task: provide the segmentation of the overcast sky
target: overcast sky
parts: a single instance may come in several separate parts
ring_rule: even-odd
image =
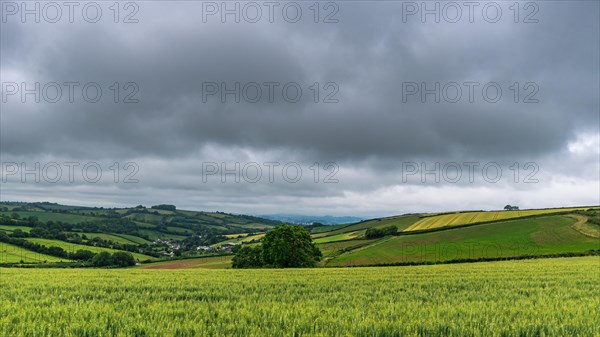
[[[464,3],[426,2],[376,1],[291,2],[226,2],[179,1],[138,1],[114,7],[113,2],[77,3],[72,7],[36,2],[1,2],[0,53],[1,92],[0,135],[2,174],[1,201],[45,201],[94,206],[129,206],[168,203],[187,209],[256,214],[281,213],[379,216],[413,212],[465,209],[499,209],[510,203],[525,208],[600,204],[599,1],[479,2],[469,8]]]

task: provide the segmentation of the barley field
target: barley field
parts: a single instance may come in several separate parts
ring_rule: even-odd
[[[446,214],[429,216],[423,218],[404,230],[405,231],[425,230],[443,227],[447,227],[471,224],[475,223],[504,220],[535,215],[540,215],[568,211],[585,210],[589,208],[565,208],[563,209],[549,209],[527,210],[505,211],[467,212]]]
[[[170,270],[115,269],[0,269],[0,336],[20,337],[55,336],[245,336],[380,336],[500,336],[598,336],[600,309],[599,257],[584,257],[444,265],[400,267],[275,270],[212,270],[192,269]]]

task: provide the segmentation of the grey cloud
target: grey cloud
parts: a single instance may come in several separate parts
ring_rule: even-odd
[[[401,161],[463,161],[467,160],[515,162],[542,161],[549,157],[570,158],[564,149],[580,135],[599,132],[599,37],[598,2],[540,2],[539,24],[515,24],[509,18],[499,23],[424,24],[415,19],[402,23],[400,2],[340,2],[339,24],[315,24],[306,19],[297,24],[277,23],[241,24],[201,23],[200,3],[142,2],[139,24],[21,24],[17,22],[2,24],[0,48],[2,81],[48,81],[100,82],[106,97],[113,95],[108,88],[112,83],[136,82],[140,88],[138,104],[111,103],[109,99],[93,105],[87,102],[24,104],[13,101],[3,103],[0,130],[2,161],[25,158],[35,161],[45,156],[85,160],[143,160],[150,179],[143,188],[169,188],[203,196],[190,182],[199,176],[182,172],[165,177],[165,163],[192,161],[198,167],[202,161],[230,161],[236,157],[202,150],[209,146],[233,151],[243,147],[256,156],[276,152],[278,161],[321,162],[335,161],[344,167],[367,171],[362,177],[340,187],[309,185],[293,188],[287,185],[235,187],[215,185],[209,189],[225,200],[245,197],[258,189],[263,197],[260,208],[275,203],[277,196],[340,196],[353,191],[368,193],[399,182],[393,177]],[[487,103],[479,96],[475,103],[402,102],[402,82],[446,82],[498,82],[504,91],[500,103]],[[203,82],[298,82],[304,88],[301,102],[220,103],[217,98],[202,103]],[[339,85],[338,104],[313,103],[309,84],[332,81]],[[523,100],[525,81],[539,85],[538,104],[514,103],[509,86],[519,81]],[[565,160],[552,163],[552,171],[579,177]]]

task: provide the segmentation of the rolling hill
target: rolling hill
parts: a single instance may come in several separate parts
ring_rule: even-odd
[[[0,241],[12,247],[10,252],[0,250],[0,260],[6,263],[17,262],[35,262],[37,259],[15,259],[12,252],[18,251],[18,255],[44,254],[55,257],[63,261],[80,249],[95,253],[103,251],[112,252],[124,251],[132,253],[138,260],[151,260],[161,257],[177,255],[198,255],[197,247],[213,245],[224,240],[237,241],[237,236],[246,235],[264,232],[280,223],[276,221],[243,215],[237,215],[220,212],[208,212],[181,210],[171,205],[159,205],[151,207],[118,208],[78,207],[45,202],[34,203],[14,202],[0,202]],[[53,247],[62,249],[52,251],[48,249]],[[44,262],[56,259],[44,258]],[[29,243],[38,244],[33,246]]]
[[[372,242],[368,245],[341,254],[325,261],[327,266],[341,266],[387,264],[417,262],[440,262],[456,260],[467,260],[484,258],[488,259],[568,253],[583,253],[587,251],[600,249],[600,241],[596,238],[586,236],[572,227],[576,220],[565,216],[546,216],[534,218],[520,219],[480,225],[412,235],[391,236]]]
[[[126,251],[142,262],[170,260],[174,255],[184,257],[186,262],[160,262],[167,268],[224,268],[229,266],[230,258],[218,260],[219,256],[232,255],[229,244],[244,245],[257,245],[267,231],[280,222],[248,216],[222,213],[179,210],[169,205],[161,205],[150,208],[143,207],[106,209],[102,208],[68,206],[46,203],[0,203],[0,241],[7,247],[0,251],[0,263],[30,263],[68,261],[74,258],[76,251],[85,250],[93,253]],[[435,263],[558,255],[581,255],[600,250],[600,207],[594,206],[530,210],[506,211],[468,211],[401,215],[362,221],[344,225],[310,227],[314,241],[321,250],[324,257],[321,266],[350,266]],[[367,232],[391,227],[395,229],[393,235],[372,236]],[[52,247],[62,249],[58,253]]]
[[[581,254],[593,250],[600,250],[600,223],[598,219],[600,210],[597,206],[511,211],[470,211],[423,214],[413,214],[369,220],[346,226],[336,226],[331,230],[321,227],[314,229],[312,236],[324,254],[323,266],[349,266],[424,263],[432,263],[465,260],[492,259],[559,254]],[[364,233],[371,228],[381,228],[394,225],[398,231],[396,235],[367,240]]]
[[[590,253],[597,254],[600,250],[600,210],[596,207],[578,207],[537,210],[495,212],[471,211],[430,214],[409,214],[369,220],[347,225],[317,227],[312,229],[312,238],[324,255],[321,266],[329,267],[400,264],[423,264],[483,260],[506,259],[554,255],[558,256],[583,255]],[[396,235],[390,235],[378,238],[365,238],[366,230],[394,226],[398,231]],[[260,240],[260,235],[252,237],[232,237],[215,245],[230,242],[242,244],[250,239]],[[420,229],[415,229],[415,225],[426,221],[443,225]],[[458,220],[448,224],[447,219],[462,219],[471,219],[471,221]],[[187,262],[195,266],[202,266],[204,262]]]

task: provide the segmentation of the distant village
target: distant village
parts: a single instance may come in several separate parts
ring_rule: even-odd
[[[177,254],[173,251],[177,251],[181,249],[181,245],[176,241],[157,239],[152,242],[157,245],[166,245],[171,251],[164,250],[160,253],[163,255],[173,257]],[[206,246],[197,246],[195,251],[201,251],[206,253],[215,252],[221,252],[230,251],[238,244],[230,242],[214,247]]]

